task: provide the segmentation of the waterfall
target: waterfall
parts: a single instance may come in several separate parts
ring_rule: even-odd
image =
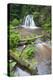
[[[31,15],[27,15],[24,20],[23,23],[22,27],[27,28],[34,29],[38,28],[35,23],[33,19],[33,16]]]
[[[29,26],[35,26],[34,19],[33,21],[33,16],[31,15],[27,15],[25,20],[24,25]]]

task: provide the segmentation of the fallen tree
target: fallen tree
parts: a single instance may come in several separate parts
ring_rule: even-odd
[[[37,39],[37,38],[41,38],[45,35],[40,35],[33,38],[23,39],[21,39],[20,42],[29,41],[33,41]]]
[[[26,45],[32,42],[33,42],[38,38],[43,38],[44,36],[45,35],[40,35],[38,36],[37,36],[33,38],[23,39],[19,40],[18,46],[20,46],[26,44]]]
[[[26,71],[27,72],[28,72],[32,75],[38,74],[37,73],[37,68],[33,69],[35,68],[31,67],[31,64],[26,60],[20,57],[18,57],[16,53],[11,52],[10,55],[12,58],[12,59],[16,61],[16,65],[14,66],[17,66]],[[13,69],[14,69],[14,68],[13,67]]]
[[[33,66],[33,64],[31,64],[29,61],[23,58],[23,56],[21,57],[20,55],[22,55],[22,52],[19,54],[19,52],[17,51],[18,53],[16,53],[14,51],[11,50],[11,51],[9,52],[9,56],[12,57],[12,59],[16,61],[16,64],[13,69],[15,68],[15,66],[17,66],[26,71],[26,72],[29,72],[31,75],[34,75],[37,74],[37,67],[35,67],[35,69],[33,67],[31,67],[31,65]],[[41,38],[44,37],[44,35],[37,36],[33,38],[28,38],[28,39],[22,39],[19,41],[19,44],[18,44],[20,46],[21,45],[29,44],[30,42],[34,42],[37,38]],[[19,54],[19,55],[18,54]]]

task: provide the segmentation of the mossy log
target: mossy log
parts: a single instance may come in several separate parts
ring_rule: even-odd
[[[18,46],[31,43],[32,42],[33,42],[38,38],[43,38],[44,36],[45,35],[41,35],[31,38],[25,39],[21,39],[18,44]]]
[[[21,39],[20,42],[29,41],[33,41],[37,39],[37,38],[41,38],[45,35],[40,35],[33,38],[23,39]]]
[[[31,64],[26,60],[20,57],[18,57],[16,53],[11,52],[10,55],[12,58],[13,59],[18,63],[16,65],[27,72],[28,72],[32,75],[36,75],[37,73],[37,68],[33,69],[35,68],[31,67]]]

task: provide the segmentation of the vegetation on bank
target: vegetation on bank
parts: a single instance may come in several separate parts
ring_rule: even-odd
[[[51,33],[51,6],[47,6],[35,5],[24,5],[20,4],[22,5],[16,4],[9,4],[9,17],[10,19],[9,24],[10,22],[13,26],[17,26],[21,24],[22,24],[24,17],[26,17],[26,15],[31,14],[32,14],[36,25],[42,28],[48,32]]]
[[[39,27],[41,27],[44,31],[48,33],[48,38],[46,37],[43,37],[43,39],[48,39],[49,38],[50,40],[51,38],[51,6],[43,6],[35,5],[37,6],[31,5],[24,5],[20,4],[22,5],[16,4],[9,4],[9,18],[10,18],[9,22],[8,26],[9,24],[8,28],[9,34],[8,35],[9,41],[9,45],[10,57],[11,55],[14,59],[16,56],[16,60],[23,60],[25,66],[26,65],[30,63],[30,59],[31,60],[31,64],[29,69],[34,67],[32,66],[35,65],[36,62],[35,61],[33,58],[34,56],[35,51],[36,53],[36,49],[32,40],[34,39],[35,36],[36,38],[36,34],[30,34],[30,37],[29,35],[25,36],[24,35],[24,39],[21,38],[23,38],[20,33],[16,27],[19,27],[22,23],[25,16],[26,18],[26,15],[31,14],[32,14],[36,25]],[[26,41],[27,39],[27,44],[28,42],[27,46],[26,46],[21,50],[20,51],[18,44],[21,43],[19,42],[23,40]],[[12,70],[12,69],[16,63],[16,61],[14,62],[15,61],[11,62],[13,63],[9,62],[10,64],[10,75],[13,75],[14,73]],[[20,61],[21,63],[23,62],[21,61]]]

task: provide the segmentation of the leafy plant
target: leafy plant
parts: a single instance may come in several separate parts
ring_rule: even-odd
[[[15,19],[12,20],[11,23],[13,26],[18,26],[20,22],[19,21],[19,20],[15,18]]]
[[[34,45],[31,44],[27,46],[24,50],[22,54],[22,57],[29,59],[32,57],[36,49],[35,49]]]
[[[19,42],[20,38],[20,34],[16,31],[14,30],[13,26],[10,26],[9,35],[10,48],[13,49],[11,48],[16,48],[16,47]]]

